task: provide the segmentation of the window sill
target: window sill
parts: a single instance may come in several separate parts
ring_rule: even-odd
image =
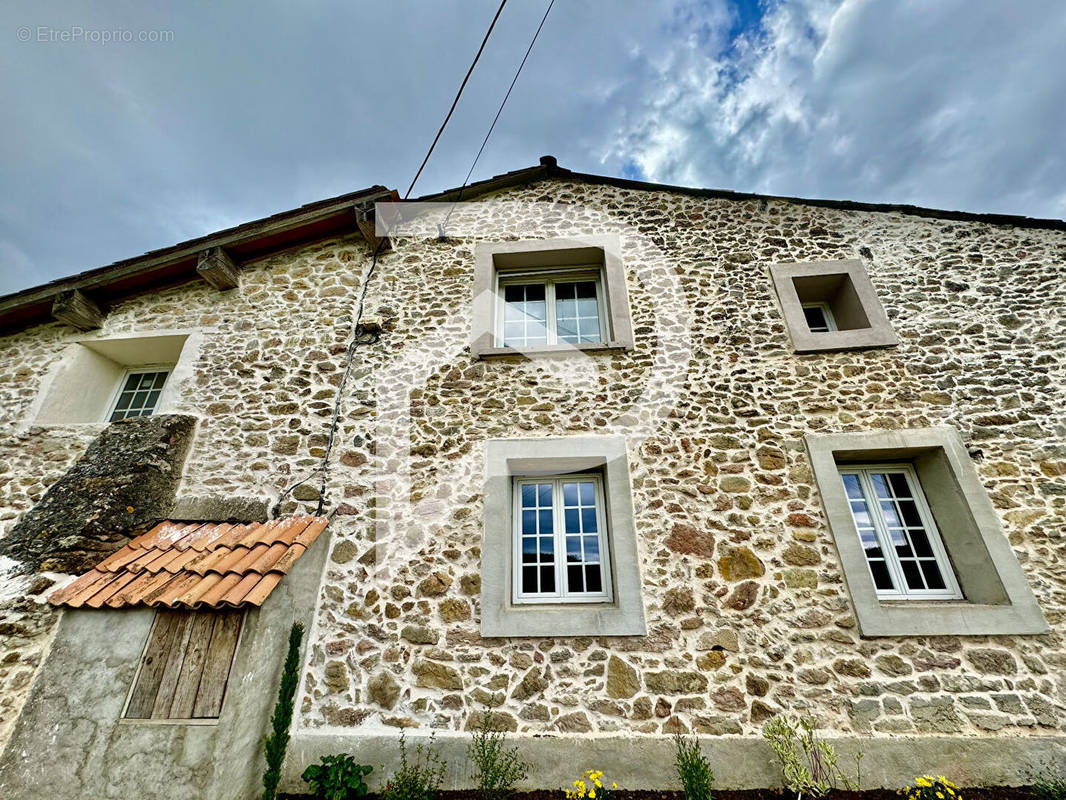
[[[1036,635],[1048,633],[1050,629],[1036,605],[1029,607],[1011,604],[981,604],[955,600],[949,601],[921,600],[917,601],[882,601],[863,615],[861,630],[863,637],[903,636],[971,636],[1004,635]]]
[[[479,358],[522,357],[528,358],[535,357],[563,357],[580,353],[614,353],[627,351],[633,349],[632,345],[623,342],[614,341],[610,342],[590,343],[576,345],[562,344],[530,347],[521,349],[510,347],[500,347],[494,346],[481,349],[472,347],[472,354]]]
[[[628,613],[613,603],[589,604],[509,604],[503,608],[482,613],[481,635],[486,638],[501,637],[633,636],[647,636],[647,630],[643,615],[638,613]]]

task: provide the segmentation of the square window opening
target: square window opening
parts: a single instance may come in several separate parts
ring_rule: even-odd
[[[110,405],[110,412],[106,421],[111,422],[135,417],[152,415],[157,407],[167,380],[174,365],[158,365],[150,367],[127,370],[120,382],[113,401]]]
[[[796,293],[800,301],[810,333],[870,329],[871,323],[849,274],[839,273],[822,275],[800,276],[792,278]]]

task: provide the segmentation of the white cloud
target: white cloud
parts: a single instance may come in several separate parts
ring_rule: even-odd
[[[1041,216],[1062,216],[1060,189],[1066,178],[1061,142],[1066,123],[1066,48],[1066,6],[1052,0],[1007,4],[966,0],[792,0],[771,4],[759,29],[747,32],[734,48],[714,48],[682,38],[674,40],[667,61],[645,58],[645,88],[631,99],[641,107],[619,128],[611,156],[636,162],[650,180],[783,194],[904,203]]]

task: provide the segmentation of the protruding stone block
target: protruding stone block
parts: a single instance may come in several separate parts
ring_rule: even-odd
[[[222,247],[213,247],[200,253],[196,271],[202,278],[219,291],[223,291],[235,288],[239,285],[239,269]]]
[[[86,331],[102,327],[105,315],[98,305],[79,290],[73,289],[60,292],[56,295],[53,303],[52,312],[53,317],[80,330]]]

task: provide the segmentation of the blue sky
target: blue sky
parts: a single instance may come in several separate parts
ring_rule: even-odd
[[[1066,6],[1059,0],[639,0],[558,0],[473,178],[535,164],[547,152],[571,169],[696,186],[1066,218],[1066,172],[1061,133],[1066,127]],[[6,4],[0,12],[0,97],[6,120],[0,135],[0,292],[12,291],[328,196],[380,183],[406,189],[496,8],[497,0],[401,0],[374,4],[319,0],[303,3],[194,0],[167,8],[126,0]],[[548,0],[511,0],[415,196],[460,184]],[[131,42],[61,41],[62,34],[76,30],[130,32]],[[170,41],[136,41],[141,32],[164,32]]]

